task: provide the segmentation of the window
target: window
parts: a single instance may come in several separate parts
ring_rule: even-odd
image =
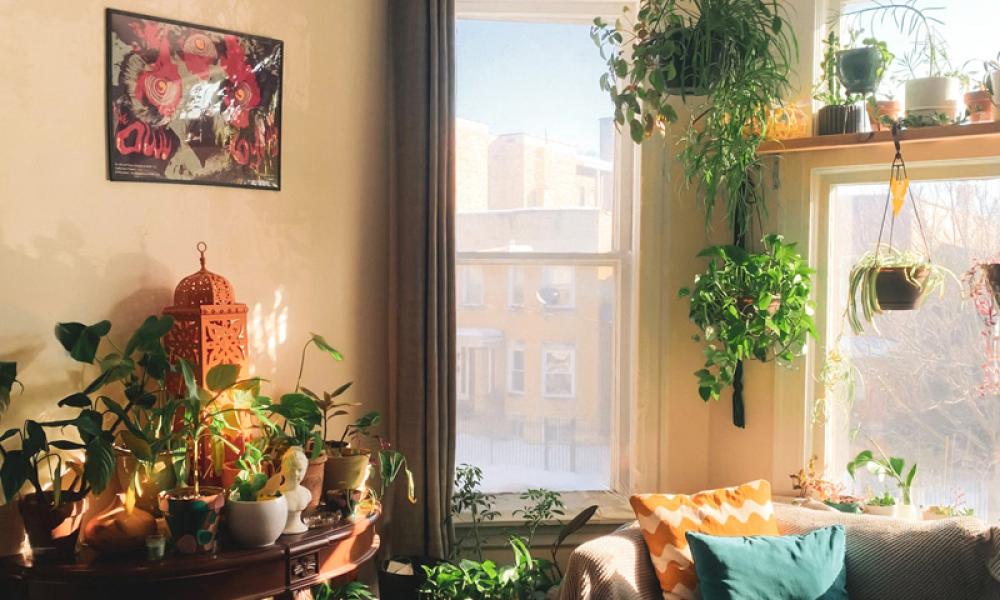
[[[572,345],[560,344],[548,344],[543,347],[542,356],[542,369],[543,395],[552,398],[570,398],[575,396],[576,367],[575,369],[576,349]]]
[[[461,305],[469,307],[475,307],[482,306],[484,301],[484,286],[483,273],[481,268],[477,266],[465,266],[460,270],[462,271],[461,282]]]
[[[518,266],[510,266],[507,273],[508,289],[508,307],[513,308],[519,308],[524,306],[524,272],[522,267]]]
[[[912,501],[918,505],[951,504],[959,493],[979,517],[1000,518],[1000,396],[980,389],[986,364],[982,323],[970,301],[962,296],[957,281],[949,281],[943,298],[932,294],[918,311],[888,311],[875,317],[881,336],[868,327],[864,335],[845,335],[840,346],[860,374],[853,404],[830,406],[829,442],[833,456],[827,463],[840,466],[862,449],[871,447],[869,436],[890,454],[919,464]],[[981,168],[967,165],[910,170],[912,194],[916,199],[933,260],[960,276],[977,260],[992,260],[1000,249],[1000,179],[996,163]],[[847,293],[848,275],[854,260],[876,244],[886,191],[885,183],[834,182],[829,192],[827,340],[836,338]],[[896,223],[893,245],[902,248],[923,248],[909,200]],[[856,493],[894,488],[864,474],[855,486]],[[977,173],[961,179],[952,178],[959,173]]]
[[[508,371],[507,384],[508,392],[512,394],[525,394],[525,351],[523,342],[514,342],[509,350],[508,357]]]
[[[456,163],[457,167],[456,262],[464,282],[467,268],[479,269],[482,289],[507,289],[507,302],[496,307],[489,297],[472,309],[461,281],[456,335],[463,342],[477,347],[476,370],[483,370],[487,347],[507,384],[488,401],[461,402],[457,415],[457,462],[477,465],[484,471],[483,490],[489,492],[519,492],[530,486],[566,491],[626,489],[627,483],[617,452],[627,443],[632,290],[632,198],[635,146],[614,129],[611,102],[596,83],[606,68],[588,33],[597,9],[612,17],[621,10],[621,2],[472,2],[456,1]],[[505,5],[529,12],[505,13]],[[573,414],[567,416],[567,398],[572,398]]]
[[[571,309],[575,307],[575,272],[572,267],[562,266],[549,266],[542,268],[541,284],[538,293],[538,299],[546,309]]]

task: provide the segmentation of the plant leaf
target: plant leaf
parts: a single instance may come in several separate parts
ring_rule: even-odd
[[[311,333],[311,341],[319,348],[331,356],[335,361],[343,361],[343,355],[329,344],[324,337],[318,334]]]
[[[233,386],[237,381],[239,375],[240,369],[239,365],[224,364],[220,364],[211,368],[206,376],[206,385],[210,391],[220,392]]]

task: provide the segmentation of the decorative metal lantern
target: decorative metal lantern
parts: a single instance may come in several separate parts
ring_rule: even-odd
[[[248,361],[247,320],[247,305],[236,302],[232,286],[227,279],[206,269],[205,252],[208,246],[203,242],[199,242],[197,248],[200,254],[200,270],[182,279],[175,289],[173,306],[164,309],[164,314],[174,318],[174,325],[163,341],[172,365],[181,358],[191,364],[197,381],[204,386],[206,375],[211,368],[220,364],[240,365],[242,372]],[[176,377],[173,386],[183,385]]]

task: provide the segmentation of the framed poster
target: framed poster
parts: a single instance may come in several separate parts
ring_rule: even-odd
[[[282,73],[284,48],[283,41],[149,16],[109,9],[106,14],[108,174],[112,181],[141,181],[232,186],[271,190],[280,190]]]

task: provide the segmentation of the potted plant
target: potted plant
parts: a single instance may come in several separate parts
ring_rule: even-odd
[[[843,52],[850,52],[842,49],[839,36],[831,29],[824,41],[825,48],[821,65],[822,71],[821,79],[814,90],[813,97],[824,105],[818,112],[818,135],[853,133],[864,131],[866,122],[864,107],[858,102],[861,98],[860,94],[848,92],[842,84],[842,77],[839,76],[840,64],[838,58]],[[860,74],[852,71],[850,75],[859,78],[850,80],[853,85],[868,87],[868,82],[860,79]]]
[[[975,123],[993,121],[995,112],[990,69],[992,68],[990,61],[985,61],[984,66],[984,72],[981,77],[976,77],[975,87],[964,94],[964,101],[967,116],[969,121]]]
[[[869,498],[865,503],[863,509],[864,514],[876,516],[895,516],[896,510],[896,501],[889,491],[884,491],[881,496],[876,495]]]
[[[912,2],[879,3],[843,13],[856,24],[868,16],[870,29],[890,18],[904,34],[919,32],[919,37],[913,40],[913,47],[902,57],[902,67],[907,76],[905,87],[905,103],[907,117],[937,121],[952,122],[960,117],[959,102],[961,95],[958,72],[951,67],[944,42],[933,24],[941,22],[927,13],[937,8],[921,9]]]
[[[863,96],[873,95],[878,88],[886,71],[893,61],[895,56],[888,50],[887,44],[872,37],[862,39],[860,46],[840,50],[836,52],[836,63],[837,75],[847,94],[857,94]],[[859,32],[851,32],[851,47],[855,44]],[[828,39],[828,45],[832,40]]]
[[[612,100],[616,125],[629,131],[631,138],[638,144],[658,130],[661,134],[679,117],[672,103],[694,93],[700,94],[695,116],[679,136],[684,143],[679,156],[688,182],[701,185],[707,223],[718,204],[724,209],[730,224],[744,230],[737,214],[755,201],[765,201],[755,185],[746,185],[760,164],[755,150],[767,137],[768,110],[782,104],[782,98],[789,89],[789,73],[797,58],[797,45],[784,3],[773,0],[695,0],[690,3],[672,1],[642,2],[634,17],[629,9],[614,25],[597,18],[590,32],[609,68],[599,81]]]
[[[857,335],[864,332],[863,320],[874,325],[874,316],[888,310],[913,310],[919,307],[928,294],[934,291],[943,292],[945,277],[952,273],[942,266],[932,263],[926,256],[912,252],[900,250],[886,244],[880,244],[875,250],[867,252],[854,264],[851,271],[847,311],[849,324]]]
[[[696,277],[694,287],[681,289],[678,295],[690,297],[690,318],[702,332],[695,340],[704,340],[705,367],[697,372],[699,394],[703,400],[718,399],[723,389],[732,382],[737,363],[744,360],[776,360],[788,364],[802,352],[809,336],[815,337],[815,327],[812,317],[813,307],[810,299],[812,270],[797,252],[794,244],[786,244],[781,236],[772,234],[763,239],[763,251],[758,253],[749,252],[737,246],[712,246],[698,254],[710,260],[707,270]]]
[[[0,557],[17,554],[21,552],[25,534],[23,523],[14,498],[4,495],[0,507]],[[0,420],[11,404],[11,393],[15,385],[23,387],[17,379],[17,363],[12,361],[0,361]],[[0,462],[0,470],[2,470],[2,462]],[[0,454],[0,461],[2,461],[2,454]],[[4,491],[0,485],[0,492]]]
[[[867,104],[870,123],[873,130],[878,131],[891,129],[892,125],[901,119],[903,109],[901,103],[891,93],[887,93],[884,98],[880,99],[873,95],[869,97]]]
[[[8,503],[16,501],[33,553],[40,558],[68,559],[73,555],[87,503],[87,495],[90,491],[79,467],[65,471],[61,456],[52,449],[70,448],[69,443],[62,441],[49,441],[42,424],[28,419],[22,427],[9,429],[0,436],[0,483]],[[7,449],[1,443],[13,438],[20,439],[20,449]],[[46,490],[43,484],[43,473],[52,483],[51,489]],[[22,488],[28,482],[34,491],[22,495]],[[74,478],[67,484],[63,480],[68,471]],[[109,472],[111,465],[103,465]]]
[[[954,491],[954,499],[950,504],[940,505],[932,505],[925,508],[923,512],[923,520],[941,520],[951,518],[971,517],[975,516],[975,510],[966,505],[964,492],[960,489]]]
[[[891,505],[895,507],[891,515],[898,518],[915,519],[921,518],[919,508],[913,505],[911,500],[912,486],[917,470],[917,465],[913,464],[907,471],[905,459],[887,455],[877,443],[869,437],[869,440],[876,449],[877,455],[870,450],[863,450],[852,460],[847,464],[847,470],[850,476],[854,479],[858,469],[864,468],[881,479],[888,477],[895,481],[901,493],[901,501],[897,507],[894,499]],[[887,491],[882,498],[891,498]]]
[[[230,490],[226,511],[226,519],[228,530],[232,536],[239,544],[250,547],[261,547],[273,544],[281,534],[286,524],[288,513],[288,505],[279,488],[282,482],[282,476],[279,472],[270,478],[262,470],[264,455],[263,449],[267,444],[267,440],[262,438],[254,442],[247,443],[242,454],[236,462],[240,470]]]

